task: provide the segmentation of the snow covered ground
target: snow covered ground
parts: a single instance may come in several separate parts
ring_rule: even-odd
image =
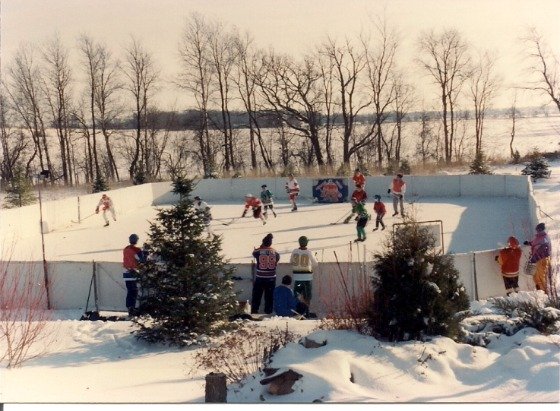
[[[552,403],[550,410],[560,401],[560,335],[541,335],[534,329],[526,328],[513,335],[496,337],[486,348],[457,343],[441,336],[427,342],[388,343],[346,331],[317,331],[318,322],[273,317],[260,322],[258,326],[284,329],[287,325],[291,331],[329,342],[319,349],[306,349],[296,343],[290,344],[275,355],[272,367],[290,367],[305,376],[295,384],[295,392],[282,397],[269,395],[260,383],[261,375],[251,375],[243,386],[229,386],[228,402],[261,404],[282,403],[308,404],[316,400],[327,403],[424,403],[428,402],[473,403],[522,403],[541,402]],[[0,402],[12,403],[204,403],[204,377],[209,370],[193,369],[195,348],[181,350],[145,344],[134,339],[130,322],[90,322],[77,320],[82,313],[77,311],[56,311],[48,325],[50,331],[36,349],[43,354],[14,369],[0,368]],[[224,244],[231,258],[243,258],[267,231],[276,233],[275,242],[282,252],[293,247],[299,235],[311,233],[314,248],[328,247],[328,237],[343,234],[344,244],[354,237],[353,225],[328,225],[345,211],[334,207],[326,214],[310,212],[320,205],[303,206],[299,213],[290,213],[285,205],[279,205],[280,216],[265,227],[248,217],[227,227],[217,224],[241,213],[242,206],[231,205],[215,205],[215,231],[224,233]],[[137,215],[125,216],[108,229],[102,228],[100,218],[87,220],[87,224],[50,234],[45,238],[55,246],[48,251],[64,259],[90,259],[91,248],[83,245],[93,242],[98,245],[97,260],[116,257],[131,230],[133,220],[139,225],[131,231],[142,232],[147,226],[142,222],[154,216],[140,209]],[[539,181],[535,186],[538,200],[557,254],[560,228],[560,164],[554,164],[551,179]],[[505,217],[504,211],[512,208],[504,204],[464,203],[436,204],[422,200],[418,205],[421,213],[436,213],[446,217],[445,231],[457,225],[469,207],[486,207],[509,223],[512,218],[522,218],[523,211],[514,207],[513,215]],[[473,238],[482,228],[489,227],[488,232],[498,231],[495,227],[496,214],[478,226],[469,223],[461,241],[488,244],[483,247],[494,248],[504,240],[505,232],[497,232],[494,237]],[[493,315],[493,308],[485,301],[476,301],[472,308],[482,315]],[[304,230],[290,227],[287,222],[294,218]],[[312,229],[316,218],[322,218],[321,227]],[[532,293],[522,293],[518,298],[536,298]],[[453,248],[453,238],[460,230],[451,236],[448,248]],[[67,240],[68,235],[79,236]],[[20,406],[13,409],[31,409]],[[539,409],[550,407],[540,404]]]

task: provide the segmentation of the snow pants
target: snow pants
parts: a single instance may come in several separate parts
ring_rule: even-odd
[[[550,268],[550,257],[546,257],[541,259],[536,262],[536,269],[535,273],[533,277],[536,288],[545,292],[547,292],[547,281]]]
[[[268,278],[256,277],[253,284],[251,306],[251,314],[256,314],[259,312],[259,308],[261,304],[261,300],[264,292],[264,310],[265,314],[271,314],[273,311],[273,297],[274,289],[276,286],[276,277]]]

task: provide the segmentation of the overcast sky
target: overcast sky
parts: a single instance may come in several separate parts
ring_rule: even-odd
[[[170,80],[179,70],[177,52],[180,35],[187,16],[192,12],[198,12],[210,19],[237,26],[240,30],[250,32],[260,46],[297,56],[311,49],[328,35],[336,37],[353,36],[369,26],[373,18],[383,13],[387,15],[389,23],[401,33],[400,61],[417,84],[429,82],[413,64],[418,36],[421,31],[430,29],[457,28],[476,49],[490,51],[499,58],[498,68],[507,86],[523,77],[523,68],[526,63],[519,40],[529,26],[535,26],[556,51],[560,53],[560,0],[275,0],[1,0],[1,39],[2,67],[9,65],[11,56],[22,43],[40,44],[58,32],[68,47],[75,47],[77,39],[83,32],[106,44],[118,54],[134,34],[154,56],[165,77]],[[167,91],[160,96],[161,103],[171,105],[180,93]],[[495,106],[505,107],[509,104],[511,93],[503,93],[503,97],[496,101]],[[521,104],[539,104],[539,100],[526,97]],[[426,90],[422,90],[426,100],[434,98]]]

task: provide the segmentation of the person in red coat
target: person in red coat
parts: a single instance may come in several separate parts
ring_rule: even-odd
[[[382,228],[383,231],[385,229],[385,225],[383,221],[383,217],[384,217],[386,213],[386,209],[385,205],[381,200],[381,196],[379,195],[375,195],[374,198],[375,199],[374,206],[373,208],[376,215],[375,228],[372,230],[374,231],[378,230],[380,224]]]
[[[256,219],[261,219],[263,225],[267,224],[263,214],[263,205],[260,199],[255,196],[251,194],[247,194],[245,197],[245,207],[241,217],[245,217],[247,212],[249,208],[252,208],[253,216]]]
[[[352,178],[356,187],[361,186],[363,189],[365,186],[366,180],[364,175],[361,172],[359,168],[357,168],[354,173],[353,177]]]
[[[519,242],[515,237],[511,236],[508,239],[508,246],[499,251],[499,255],[495,258],[500,266],[503,279],[508,297],[513,292],[519,292],[519,287],[518,283],[520,264],[520,260],[522,253],[519,246]]]

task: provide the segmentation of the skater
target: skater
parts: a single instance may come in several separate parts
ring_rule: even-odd
[[[365,228],[370,217],[370,216],[367,212],[364,204],[358,203],[353,210],[357,213],[357,217],[355,219],[357,223],[356,227],[357,233],[357,238],[354,242],[366,241],[366,235]]]
[[[274,288],[274,312],[279,316],[291,317],[298,314],[307,317],[308,315],[308,305],[304,302],[298,299],[290,287],[292,283],[292,278],[290,275],[286,275],[282,278],[281,285]]]
[[[352,210],[351,214],[344,220],[345,225],[346,224],[350,222],[356,212],[355,211],[355,206],[359,203],[363,204],[365,205],[367,198],[367,193],[363,189],[361,185],[358,185],[352,194],[351,201],[352,206]]]
[[[392,181],[391,185],[387,192],[392,193],[393,197],[393,205],[394,211],[393,216],[399,215],[398,206],[400,204],[400,213],[404,218],[404,208],[403,204],[404,200],[404,196],[406,189],[406,184],[403,178],[403,174],[399,173]]]
[[[95,209],[95,213],[99,215],[100,208],[103,212],[103,217],[105,221],[105,227],[109,225],[109,220],[106,214],[109,210],[114,221],[116,221],[116,216],[114,206],[111,198],[107,194],[103,194],[97,205]]]
[[[381,200],[381,196],[379,195],[375,195],[374,198],[375,199],[374,206],[373,208],[376,215],[375,227],[372,231],[377,231],[379,227],[380,224],[382,228],[383,231],[385,229],[385,225],[383,221],[383,217],[384,217],[386,213],[386,209],[385,205]]]
[[[263,209],[261,200],[251,194],[246,194],[245,199],[245,207],[241,217],[245,217],[247,212],[249,208],[252,208],[253,217],[256,219],[260,219],[265,226],[266,222],[263,213]]]
[[[212,219],[211,211],[209,205],[198,196],[194,196],[194,207],[197,212],[202,218],[208,234],[211,234],[210,227],[211,222],[213,218]]]
[[[297,205],[296,201],[299,194],[300,188],[298,183],[293,174],[290,174],[288,183],[287,181],[285,187],[287,192],[289,196],[289,199],[292,205],[292,207],[291,211],[297,211]]]
[[[536,233],[532,241],[524,241],[524,245],[531,245],[531,257],[528,263],[536,264],[536,270],[533,279],[537,290],[541,290],[547,293],[547,279],[550,274],[551,264],[551,241],[545,230],[545,223],[539,223],[536,227]]]
[[[268,216],[268,210],[269,208],[276,219],[276,215],[277,216],[274,210],[273,209],[273,194],[267,188],[267,184],[266,186],[265,184],[261,186],[262,190],[260,194],[261,201],[264,207],[264,216],[266,220]]]
[[[123,274],[123,278],[125,282],[127,293],[125,302],[128,313],[131,316],[136,315],[136,304],[138,293],[138,267],[140,263],[146,262],[146,253],[141,249],[137,245],[140,237],[136,234],[131,234],[129,237],[129,244],[123,250],[123,266],[126,270]]]
[[[313,269],[318,266],[318,262],[311,251],[307,249],[309,239],[305,236],[300,236],[298,240],[299,248],[297,248],[292,251],[290,260],[292,268],[292,273],[294,281],[294,293],[296,297],[301,296],[301,300],[309,307],[311,302],[312,294]]]
[[[359,168],[356,168],[353,176],[352,179],[354,181],[355,187],[361,186],[361,187],[365,188],[365,185],[366,181],[365,177],[361,172]]]
[[[508,243],[507,247],[500,250],[499,255],[494,258],[500,266],[504,284],[507,296],[508,296],[513,292],[517,293],[519,290],[518,279],[519,281],[519,274],[520,260],[522,252],[519,246],[519,241],[513,236],[508,237]]]
[[[271,314],[273,310],[273,296],[276,283],[276,270],[280,255],[272,246],[273,235],[269,233],[263,238],[261,246],[253,251],[252,255],[256,260],[256,267],[255,276],[253,284],[251,306],[251,314],[258,314],[260,305],[263,293],[264,293],[264,313]]]

